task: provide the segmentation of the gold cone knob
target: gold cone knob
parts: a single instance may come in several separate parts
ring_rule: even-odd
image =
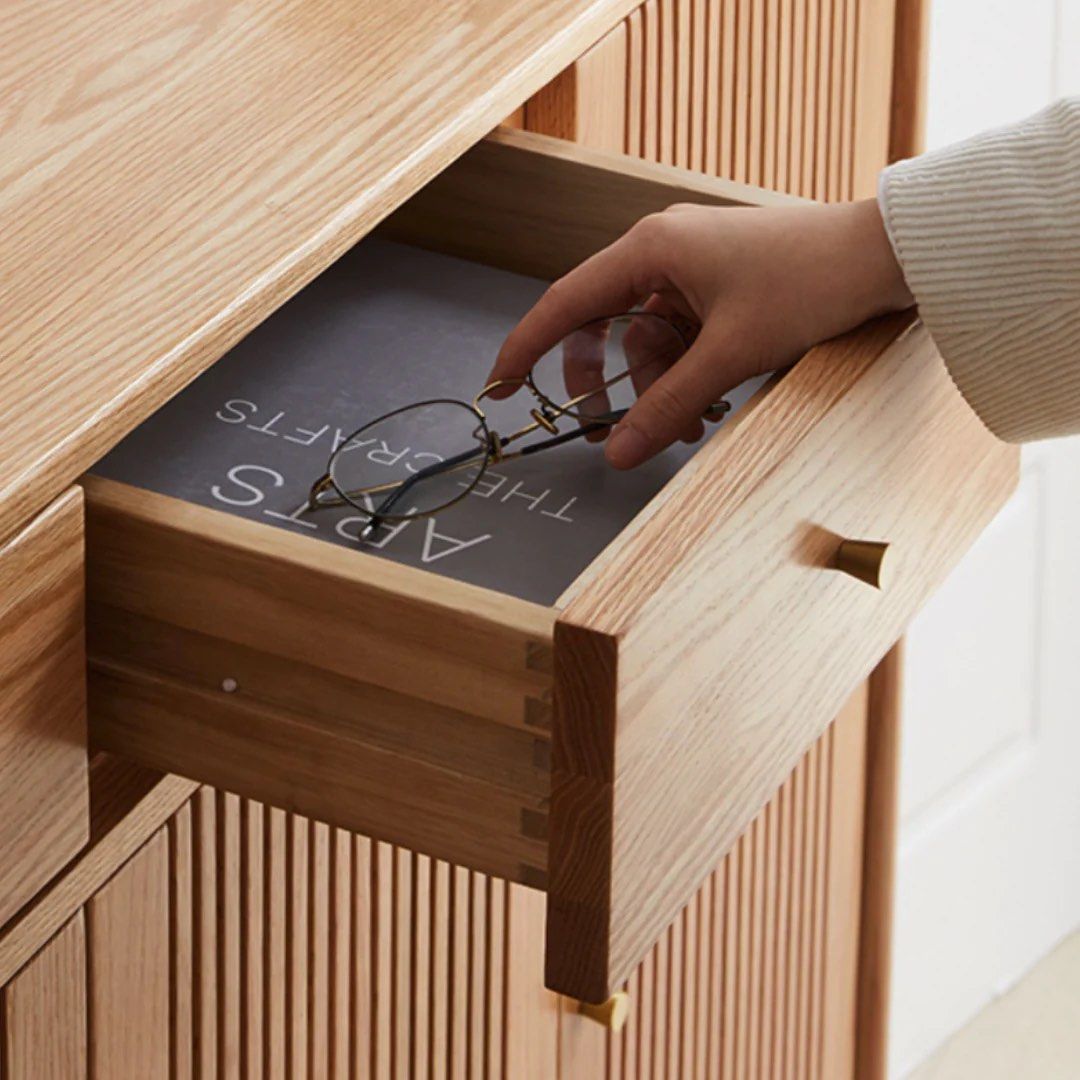
[[[891,560],[887,557],[890,545],[884,542],[863,540],[844,540],[839,545],[834,556],[833,567],[858,579],[878,589],[884,589],[888,586]]]
[[[595,1021],[615,1033],[620,1032],[625,1024],[629,1014],[629,995],[624,992],[618,992],[606,1001],[600,1004],[592,1004],[585,1002],[579,1002],[578,1010],[579,1014]]]

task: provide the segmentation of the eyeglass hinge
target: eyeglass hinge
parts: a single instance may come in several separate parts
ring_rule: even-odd
[[[558,429],[554,422],[555,414],[546,406],[541,407],[535,407],[531,409],[531,415],[536,422],[550,434],[554,435],[558,435]]]

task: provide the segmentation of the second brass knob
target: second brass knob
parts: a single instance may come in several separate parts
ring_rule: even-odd
[[[889,544],[885,542],[864,540],[843,540],[835,551],[832,567],[848,574],[878,589],[886,589],[890,577],[891,561],[888,556]]]
[[[619,1033],[625,1024],[629,1014],[629,997],[627,993],[620,991],[615,994],[605,1002],[598,1004],[580,1002],[578,1006],[578,1013],[600,1024],[615,1033]]]

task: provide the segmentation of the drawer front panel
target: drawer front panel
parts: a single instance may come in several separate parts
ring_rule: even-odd
[[[0,924],[7,920],[85,843],[88,831],[88,805],[85,694],[83,505],[81,491],[74,488],[0,548],[0,724]]]
[[[979,533],[1016,484],[1017,451],[993,439],[960,396],[921,325],[894,338],[903,323],[891,319],[810,352],[744,420],[716,437],[665,492],[635,533],[626,532],[556,625],[548,977],[553,988],[595,1001],[607,997],[746,827],[852,691],[902,632],[907,622]],[[888,541],[894,578],[881,591],[831,567],[843,539]]]
[[[481,590],[159,495],[94,477],[87,478],[91,692],[94,746],[345,827],[531,884],[544,884],[549,761],[552,612]]]

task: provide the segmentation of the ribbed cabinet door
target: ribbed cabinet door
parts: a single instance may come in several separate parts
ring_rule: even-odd
[[[83,914],[79,913],[0,992],[0,1076],[5,1080],[83,1080],[87,1077],[86,940]]]
[[[855,1075],[857,954],[859,944],[867,690],[863,685],[722,862],[666,930],[623,988],[629,996],[629,1018],[621,1034],[612,1034],[577,1013],[575,1003],[564,1000],[561,1020],[561,1080],[769,1080],[791,1076],[833,1080]]]
[[[523,126],[531,130],[810,198],[836,200],[873,195],[878,171],[888,162],[894,31],[894,0],[646,0],[627,19],[526,104]]]
[[[457,1080],[553,1080],[557,1075],[559,999],[543,988],[543,933],[545,900],[542,893],[205,787],[168,823],[164,871],[171,942],[168,1043],[173,1078],[256,1077]]]
[[[169,1026],[171,949],[167,841],[163,830],[157,833],[85,904],[91,1075],[96,1080],[139,1080],[169,1076]]]

